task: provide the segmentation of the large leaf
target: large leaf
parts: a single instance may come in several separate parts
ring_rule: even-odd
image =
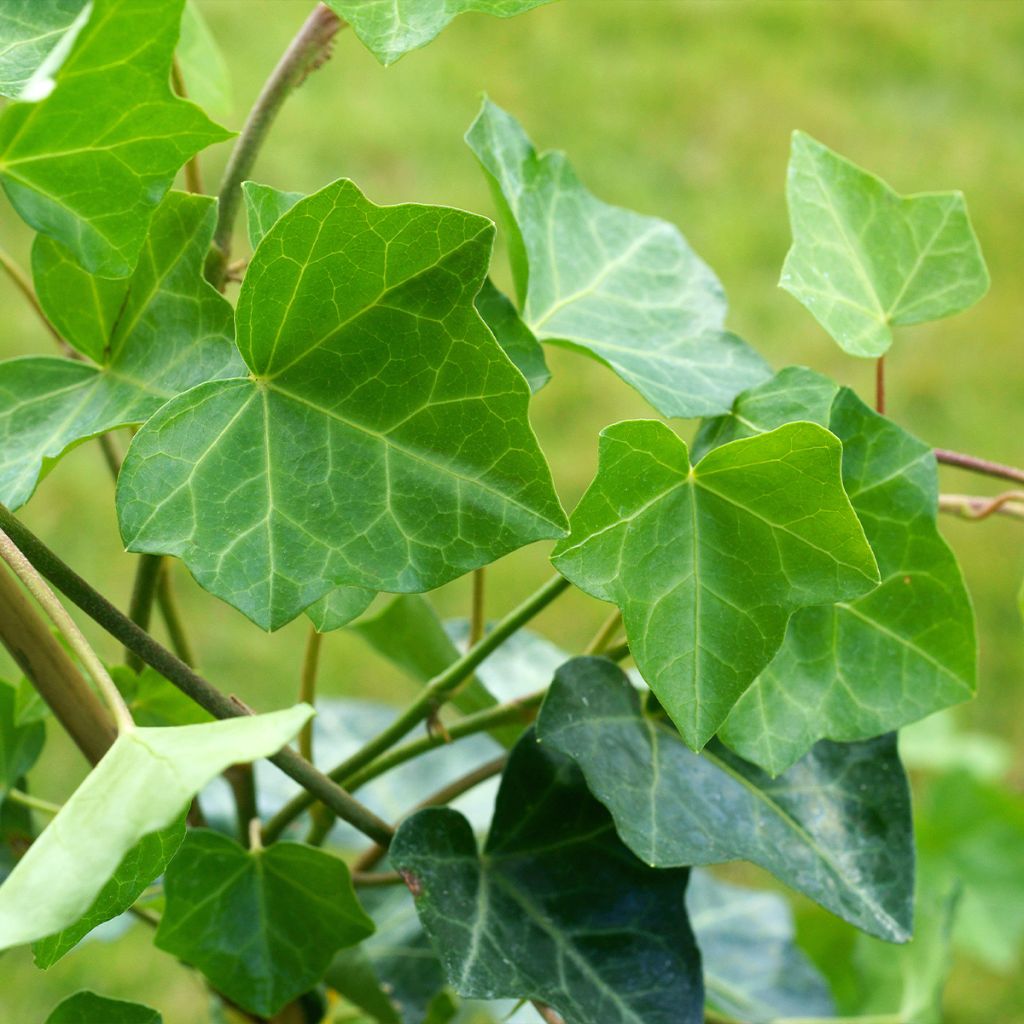
[[[605,363],[666,416],[699,416],[725,410],[736,394],[765,378],[770,372],[762,359],[741,340],[723,330],[726,302],[720,283],[672,224],[603,203],[584,188],[562,153],[537,154],[518,122],[487,100],[466,138],[489,178],[506,230],[523,320],[537,338],[582,351]]]
[[[0,362],[0,501],[15,509],[29,499],[41,475],[65,452],[81,440],[123,425],[142,423],[172,396],[206,380],[241,375],[245,371],[233,343],[233,315],[230,305],[202,278],[202,267],[212,236],[216,213],[213,199],[171,192],[157,210],[133,277],[114,281],[83,272],[65,247],[47,238],[38,238],[33,251],[33,270],[41,305],[69,342],[93,362],[80,362],[58,357],[29,357]]]
[[[424,809],[401,824],[391,849],[392,863],[403,873],[416,898],[417,911],[452,984],[460,995],[482,998],[537,998],[553,1006],[569,1024],[690,1024],[704,1019],[700,961],[683,906],[686,870],[657,871],[644,866],[620,844],[608,813],[590,796],[573,762],[536,744],[531,729],[514,748],[504,775],[488,839],[482,856],[468,822],[453,809]]]
[[[861,598],[799,611],[790,621],[785,641],[770,665],[737,703],[720,735],[739,754],[777,774],[793,763],[819,739],[858,740],[877,735],[969,698],[974,693],[976,648],[970,600],[954,556],[939,533],[936,522],[937,472],[931,449],[861,403],[854,394],[806,370],[792,368],[737,400],[733,414],[703,428],[698,442],[721,441],[774,429],[787,419],[815,417],[843,441],[842,479],[877,559],[883,584]]]
[[[429,43],[458,15],[469,12],[485,13],[501,18],[508,18],[544,4],[551,0],[326,0],[327,4],[349,23],[358,37],[383,66],[391,65],[406,53]]]
[[[14,207],[33,228],[67,245],[74,259],[91,272],[110,277],[127,276],[133,269],[146,236],[149,219],[182,165],[199,149],[229,137],[229,133],[210,121],[197,106],[172,96],[169,73],[184,0],[168,0],[154,6],[151,0],[94,0],[90,17],[56,75],[55,89],[38,103],[16,103],[0,114],[0,179]]]
[[[705,871],[692,871],[687,892],[687,904],[691,922],[702,956],[707,1004],[716,1011],[744,1024],[768,1024],[779,1017],[830,1017],[835,1009],[827,984],[796,944],[793,917],[787,902],[777,894],[744,888],[719,881]]]
[[[208,830],[192,830],[165,876],[166,905],[155,940],[157,946],[201,970],[216,989],[252,1013],[268,1018],[319,981],[337,950],[365,939],[375,928],[356,898],[347,866],[338,857],[310,846],[284,841],[263,849],[248,851],[228,837]]]
[[[906,941],[910,936],[913,901],[914,853],[908,786],[891,735],[857,745],[822,743],[782,777],[773,779],[714,742],[700,756],[687,749],[668,721],[642,712],[638,694],[623,672],[606,659],[580,658],[560,669],[541,713],[537,731],[542,743],[572,757],[582,769],[592,793],[610,809],[622,840],[645,862],[658,867],[714,864],[739,859],[752,861],[860,928],[890,941]]]
[[[787,196],[794,242],[783,268],[780,285],[806,306],[844,350],[857,356],[880,356],[892,345],[892,326],[914,324],[951,315],[972,305],[988,291],[989,277],[960,192],[930,193],[901,197],[886,184],[803,133],[794,132],[787,181]]]
[[[0,680],[0,805],[8,792],[27,772],[37,760],[45,742],[45,728],[40,720],[18,725],[16,718],[16,707],[17,687]]]
[[[18,98],[34,74],[47,57],[53,52],[85,6],[86,0],[6,0],[0,7],[0,96]]]
[[[88,991],[83,991],[74,994],[63,1001],[52,1011],[44,1024],[162,1024],[162,1016],[155,1010],[144,1005],[103,997]]]
[[[169,826],[184,810],[196,791],[231,764],[273,755],[291,739],[313,712],[307,704],[283,711],[204,724],[172,728],[139,728],[122,734],[23,857],[0,888],[0,950],[41,939],[69,927],[84,916],[125,855],[143,836]]]
[[[123,538],[132,550],[179,555],[203,585],[265,628],[278,628],[339,584],[396,592],[426,591],[532,541],[564,535],[564,519],[543,457],[527,420],[529,387],[495,342],[472,306],[487,268],[493,229],[486,220],[454,209],[415,205],[377,207],[350,182],[342,180],[297,203],[265,234],[246,273],[237,310],[238,344],[252,377],[204,384],[169,402],[136,434],[118,483],[118,506]]]
[[[663,422],[630,420],[602,431],[598,474],[571,517],[571,535],[555,547],[552,558],[557,569],[589,594],[620,606],[631,651],[641,673],[694,750],[706,743],[781,644],[790,615],[800,607],[862,595],[878,581],[874,559],[840,480],[841,445],[831,433],[812,423],[791,423],[772,432],[720,446],[692,467],[686,446]]]

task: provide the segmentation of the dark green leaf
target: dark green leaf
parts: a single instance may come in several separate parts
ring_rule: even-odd
[[[210,714],[152,668],[146,666],[139,674],[126,667],[119,666],[111,669],[111,675],[128,704],[136,724],[146,727],[163,727],[196,724],[214,720]]]
[[[0,884],[7,878],[20,858],[33,840],[34,834],[32,812],[22,804],[0,800]]]
[[[527,419],[529,387],[494,341],[472,306],[488,263],[493,227],[484,219],[455,210],[417,205],[377,207],[345,180],[297,203],[264,237],[246,273],[237,312],[239,346],[253,377],[204,384],[166,404],[135,437],[118,482],[118,506],[123,536],[131,549],[182,556],[200,583],[265,628],[276,629],[339,585],[397,592],[426,591],[532,541],[564,534],[564,520],[548,470]]]
[[[347,625],[364,612],[373,601],[376,595],[373,591],[355,587],[338,587],[305,610],[317,631],[323,633],[332,631]]]
[[[537,998],[554,1007],[569,1024],[694,1024],[702,1020],[703,1000],[699,958],[684,909],[685,870],[653,871],[639,862],[619,843],[606,810],[588,795],[581,776],[571,761],[536,744],[531,730],[516,744],[506,768],[485,850],[480,855],[469,823],[453,809],[424,809],[402,823],[391,849],[391,861],[404,875],[416,898],[417,911],[452,984],[461,995],[482,998]]]
[[[539,391],[549,380],[551,376],[547,366],[542,348],[537,339],[519,316],[512,302],[487,279],[475,301],[476,308],[505,352],[526,378],[533,393]]]
[[[359,906],[345,862],[329,853],[297,843],[279,842],[266,849],[247,851],[225,835],[205,830],[192,830],[165,875],[166,906],[155,940],[157,946],[200,969],[215,988],[251,1012],[269,1017],[320,980],[337,949],[360,942],[373,931],[373,923]]]
[[[506,230],[523,321],[537,338],[587,353],[607,365],[666,416],[700,416],[726,410],[737,393],[764,379],[770,372],[763,360],[741,340],[723,329],[726,307],[723,291],[715,275],[693,252],[677,229],[669,223],[605,204],[585,189],[561,152],[537,154],[518,122],[487,100],[466,138],[489,178]]]
[[[29,81],[46,58],[53,52],[85,6],[86,0],[5,0],[0,7],[0,95],[17,99]]]
[[[557,569],[586,592],[620,606],[631,651],[639,669],[692,748],[699,749],[716,732],[737,701],[779,649],[791,614],[801,607],[864,594],[878,581],[875,561],[840,479],[842,447],[832,434],[813,423],[791,423],[771,432],[718,447],[691,468],[686,445],[663,422],[630,420],[602,431],[598,474],[571,517],[571,536],[556,546],[551,558]]]
[[[88,991],[81,991],[66,999],[55,1008],[44,1024],[162,1024],[163,1017],[155,1010],[140,1004],[103,997]]]
[[[8,792],[27,772],[37,760],[45,742],[45,727],[38,720],[27,724],[18,724],[15,717],[17,688],[10,684],[0,680],[0,805]]]

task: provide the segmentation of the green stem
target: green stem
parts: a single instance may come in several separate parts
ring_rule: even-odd
[[[204,190],[198,153],[195,153],[186,163],[184,167],[185,184],[188,191],[195,194],[203,194]],[[179,61],[175,55],[172,63],[171,72],[171,79],[174,92],[183,99],[187,99],[188,95]]]
[[[311,626],[308,634],[300,681],[299,701],[313,705],[315,700],[316,687],[322,641],[322,634],[317,631],[315,627]],[[309,761],[313,762],[313,731],[312,718],[303,727],[298,738],[300,754]]]
[[[12,257],[0,247],[0,266],[6,273],[12,282],[28,302],[53,338],[62,348],[66,347],[66,343],[54,326],[50,323],[39,302],[31,282]]]
[[[128,613],[131,620],[144,630],[149,630],[154,602],[158,591],[159,581],[164,565],[164,556],[152,554],[141,554],[138,559]],[[132,651],[126,648],[125,655],[128,666],[137,672],[142,669],[142,660]]]
[[[486,623],[485,601],[486,583],[486,569],[482,567],[472,573],[472,593],[471,610],[469,621],[468,647],[472,647],[479,642],[485,633]]]
[[[157,602],[169,637],[172,649],[179,659],[189,666],[194,667],[196,662],[176,601],[171,573],[171,566],[168,561],[158,579]]]
[[[622,622],[622,613],[617,607],[607,618],[584,650],[584,655],[599,655],[603,653],[612,639]]]
[[[6,794],[5,798],[29,808],[53,816],[59,813],[62,808],[61,805],[44,800],[17,789],[9,789]]]

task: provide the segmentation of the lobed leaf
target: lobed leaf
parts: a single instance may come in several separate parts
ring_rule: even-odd
[[[106,998],[88,991],[81,991],[65,999],[52,1012],[44,1024],[162,1024],[163,1017],[155,1010],[141,1004]]]

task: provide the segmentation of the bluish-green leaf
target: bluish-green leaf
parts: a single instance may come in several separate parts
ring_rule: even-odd
[[[377,207],[350,182],[340,181],[297,203],[266,233],[247,271],[237,308],[238,344],[252,377],[204,384],[166,404],[135,436],[118,483],[118,508],[123,537],[129,549],[179,555],[203,585],[265,628],[276,629],[339,585],[404,593],[428,590],[532,541],[564,535],[564,517],[527,416],[529,387],[486,329],[473,306],[488,264],[493,228],[482,218],[453,209],[416,205]]]
[[[521,319],[512,302],[487,279],[476,299],[476,308],[502,348],[528,381],[532,393],[536,393],[547,383],[551,376],[547,366],[542,348],[534,335]]]
[[[780,285],[804,304],[846,352],[877,358],[892,344],[892,327],[938,319],[968,308],[987,292],[989,277],[960,192],[900,196],[883,182],[800,131],[793,138],[786,190],[794,242],[783,268]]]
[[[163,1017],[155,1010],[141,1004],[106,998],[88,991],[81,991],[67,998],[52,1011],[44,1024],[162,1024]]]
[[[19,724],[16,720],[16,706],[17,688],[0,679],[0,805],[8,792],[27,772],[37,760],[45,742],[45,730],[41,721],[34,721],[27,724]]]
[[[84,8],[87,0],[5,0],[0,7],[0,96],[18,98],[38,68],[54,50]]]
[[[686,446],[663,422],[630,420],[602,431],[598,474],[571,517],[571,535],[555,547],[552,558],[556,568],[586,592],[620,606],[631,651],[639,669],[692,748],[699,749],[720,727],[730,710],[778,650],[791,614],[801,607],[864,594],[878,581],[875,560],[840,481],[841,445],[831,433],[812,423],[792,423],[769,433],[721,446],[691,467]]]

